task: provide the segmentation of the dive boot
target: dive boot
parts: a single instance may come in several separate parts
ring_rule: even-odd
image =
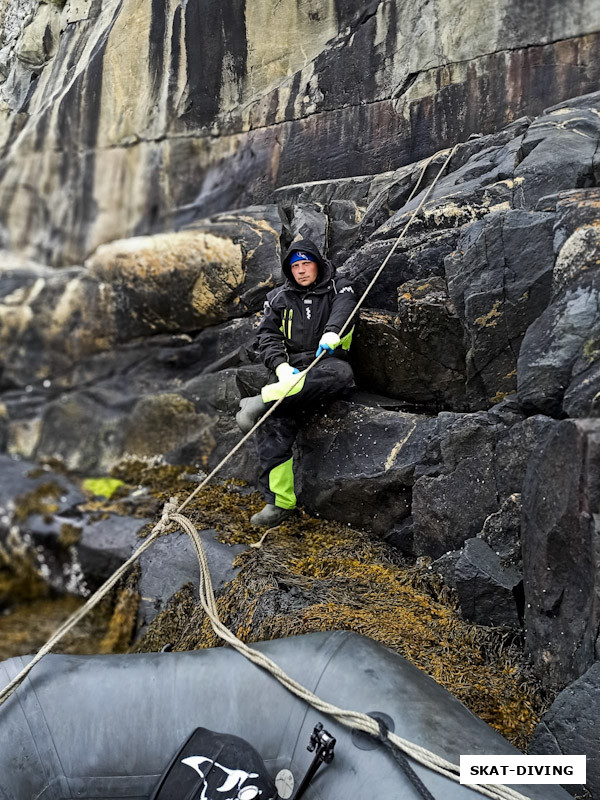
[[[264,527],[274,527],[278,525],[293,514],[294,509],[287,509],[279,507],[273,504],[267,504],[262,510],[251,517],[250,522],[252,525]]]
[[[245,434],[249,432],[254,426],[260,417],[265,413],[267,406],[262,399],[261,394],[254,396],[240,399],[240,410],[236,415],[236,422],[241,431]]]

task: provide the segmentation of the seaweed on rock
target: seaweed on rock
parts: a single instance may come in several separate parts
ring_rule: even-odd
[[[325,630],[348,629],[368,636],[398,652],[443,685],[473,711],[519,747],[525,749],[543,710],[544,700],[514,636],[504,630],[468,624],[460,617],[453,594],[428,569],[426,561],[416,566],[401,564],[387,546],[364,533],[339,523],[326,522],[300,513],[267,534],[263,543],[240,554],[235,562],[241,569],[216,600],[221,620],[243,641],[250,642]],[[261,506],[260,496],[246,491],[238,482],[209,485],[191,501],[185,512],[199,529],[211,527],[219,531],[222,542],[255,545],[258,532],[249,525],[249,516]],[[138,652],[157,651],[169,642],[175,650],[190,650],[221,645],[189,584],[176,593],[133,649]],[[189,474],[186,468],[159,468],[151,490],[165,500],[182,487],[181,477]],[[152,470],[147,468],[143,478],[150,481]]]

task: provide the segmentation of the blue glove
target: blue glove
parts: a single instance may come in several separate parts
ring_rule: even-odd
[[[317,358],[322,353],[332,354],[335,348],[339,345],[340,341],[338,334],[332,332],[328,332],[322,335],[316,354]]]

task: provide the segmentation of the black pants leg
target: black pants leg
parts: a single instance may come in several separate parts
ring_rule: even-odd
[[[353,373],[349,364],[335,357],[328,357],[322,359],[307,375],[301,390],[290,397],[286,397],[278,408],[263,424],[257,431],[257,446],[261,471],[259,478],[259,487],[267,502],[282,508],[293,508],[296,504],[294,488],[292,447],[298,430],[306,413],[312,410],[318,402],[334,396],[353,382]]]

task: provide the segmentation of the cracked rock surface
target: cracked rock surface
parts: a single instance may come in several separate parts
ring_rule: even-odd
[[[238,0],[151,3],[135,0],[67,0],[63,8],[36,0],[1,0],[0,72],[1,224],[4,245],[52,265],[80,264],[103,242],[166,230],[178,208],[201,217],[266,201],[274,189],[301,182],[379,174],[399,169],[473,134],[489,134],[526,115],[537,116],[549,105],[596,90],[600,73],[600,8],[595,0],[549,0],[481,2],[376,0],[362,7],[340,0],[317,4],[312,0]],[[528,138],[521,174],[535,178],[524,194],[528,203],[549,192],[555,169],[551,150],[529,163],[547,126],[557,126],[566,150],[572,150],[573,128],[584,124],[571,113],[556,121],[542,120]],[[589,170],[573,149],[573,167],[581,184]],[[124,47],[134,30],[136,47]],[[337,231],[343,231],[349,220],[343,214]]]

